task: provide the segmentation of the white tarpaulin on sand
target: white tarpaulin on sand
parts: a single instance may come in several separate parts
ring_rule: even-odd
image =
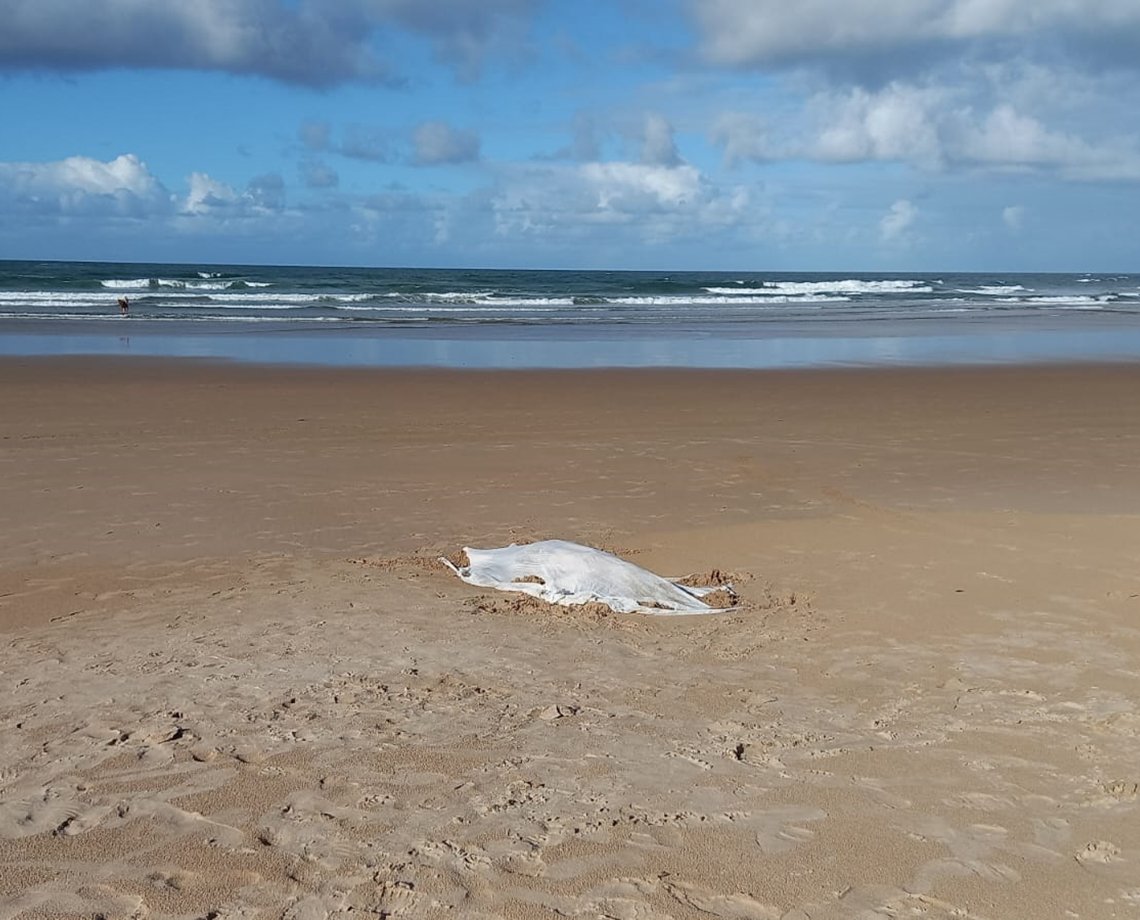
[[[469,565],[457,566],[447,559],[440,559],[464,581],[477,586],[525,593],[557,605],[572,605],[600,602],[619,612],[641,612],[653,614],[702,614],[722,612],[722,608],[709,607],[700,597],[717,590],[732,590],[726,586],[708,587],[688,587],[674,583],[606,552],[568,541],[550,540],[495,549],[464,548]]]

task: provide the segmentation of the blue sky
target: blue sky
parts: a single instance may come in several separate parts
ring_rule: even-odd
[[[450,267],[813,270],[1140,271],[1140,3],[1130,0],[424,0],[0,0],[0,258]]]

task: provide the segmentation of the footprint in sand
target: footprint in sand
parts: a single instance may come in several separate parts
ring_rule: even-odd
[[[373,907],[381,917],[390,917],[409,916],[418,905],[419,897],[416,893],[412,882],[404,880],[380,880]]]
[[[757,901],[744,894],[736,893],[728,895],[720,894],[702,886],[680,882],[664,882],[664,889],[678,902],[695,910],[728,920],[779,920],[783,913],[780,909]]]
[[[99,825],[112,812],[113,808],[110,804],[86,809],[78,813],[61,824],[54,832],[55,836],[70,837],[81,834]]]
[[[323,899],[316,895],[309,895],[301,899],[286,909],[281,915],[283,920],[328,920],[331,914]]]
[[[237,828],[208,818],[199,813],[181,809],[165,801],[140,797],[129,803],[120,805],[113,816],[107,823],[107,827],[115,828],[136,820],[151,820],[167,834],[173,837],[196,835],[203,837],[207,843],[229,849],[236,849],[245,845],[246,839],[244,833]]]
[[[1087,844],[1083,849],[1076,853],[1074,857],[1081,866],[1091,871],[1101,870],[1125,861],[1121,849],[1110,841],[1095,841]]]
[[[818,821],[827,817],[826,812],[817,808],[791,806],[770,811],[752,818],[752,823],[760,825],[756,834],[756,842],[764,853],[770,855],[784,852],[808,841],[814,836],[813,831],[800,825],[810,822]]]
[[[158,869],[145,876],[148,883],[159,890],[180,892],[185,891],[194,885],[199,879],[197,874],[186,870],[174,869]]]
[[[29,796],[0,803],[0,839],[17,839],[50,832],[66,835],[66,829],[86,811],[85,806],[76,800],[76,790],[65,786],[46,786],[36,790]],[[75,831],[81,830],[77,824]]]
[[[503,864],[504,871],[513,874],[533,878],[539,878],[546,874],[547,867],[540,853],[536,852],[515,853],[508,856]]]
[[[972,824],[959,829],[941,818],[929,816],[914,822],[910,834],[914,839],[941,843],[950,851],[949,856],[931,860],[922,865],[914,879],[907,887],[915,894],[927,895],[938,879],[948,876],[974,876],[992,882],[1017,882],[1022,877],[1013,867],[994,859],[997,852],[1008,848],[1008,830],[1000,825]]]
[[[691,749],[682,748],[675,751],[667,751],[664,756],[683,761],[703,770],[712,770],[712,764],[700,756],[701,752]]]
[[[1130,802],[1136,800],[1140,795],[1140,783],[1127,781],[1114,781],[1104,785],[1103,789],[1106,796],[1114,800]]]
[[[658,892],[659,886],[655,879],[617,878],[597,885],[578,896],[552,895],[543,899],[543,904],[559,916],[581,918],[603,917],[624,920],[672,920],[672,915],[653,909],[646,900]]]
[[[487,872],[491,868],[492,862],[478,846],[468,849],[448,840],[438,841],[428,840],[411,849],[410,854],[425,865],[446,867],[461,873]]]

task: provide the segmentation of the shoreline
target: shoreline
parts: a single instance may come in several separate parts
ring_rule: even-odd
[[[834,367],[895,367],[1048,364],[1052,363],[1140,361],[1140,328],[1132,314],[1073,311],[1071,315],[955,321],[946,319],[809,320],[711,324],[677,322],[659,325],[632,323],[561,325],[434,323],[391,325],[377,323],[269,321],[195,322],[111,316],[98,320],[7,320],[0,341],[0,358],[41,356],[96,357],[210,358],[245,363],[337,367],[438,367],[504,369],[661,367],[753,370]]]
[[[0,354],[0,373],[11,372],[21,374],[34,368],[59,369],[75,375],[138,370],[157,372],[168,369],[173,373],[231,372],[252,377],[298,374],[307,376],[351,379],[425,377],[457,378],[468,375],[474,378],[513,377],[585,377],[611,375],[647,378],[685,376],[746,380],[764,377],[822,377],[927,376],[938,375],[961,376],[993,373],[993,376],[1102,370],[1119,373],[1140,372],[1140,363],[1129,360],[1058,360],[1025,365],[989,363],[942,365],[868,365],[801,367],[694,367],[648,366],[628,367],[594,366],[572,367],[469,367],[418,365],[396,366],[321,365],[246,361],[191,355]]]
[[[883,915],[1126,918],[1140,899],[1140,696],[1137,574],[1140,558],[1140,364],[777,370],[476,370],[289,367],[174,359],[0,358],[0,507],[0,669],[5,679],[0,740],[0,916],[333,917],[346,912],[407,917],[779,917]],[[598,545],[663,576],[721,573],[738,587],[742,608],[725,614],[667,618],[549,607],[463,584],[434,560],[440,553],[551,537]]]

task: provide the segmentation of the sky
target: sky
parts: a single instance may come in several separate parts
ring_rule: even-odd
[[[1140,3],[1135,0],[168,0],[0,0],[0,258],[426,267],[798,271],[1140,271]]]

